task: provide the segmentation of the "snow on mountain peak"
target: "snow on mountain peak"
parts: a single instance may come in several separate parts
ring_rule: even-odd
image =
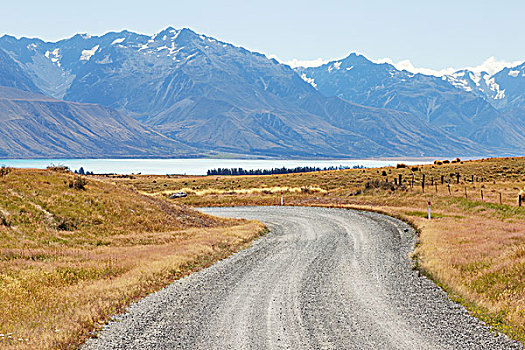
[[[99,45],[96,45],[96,46],[89,50],[83,50],[81,54],[80,60],[83,61],[89,61],[94,54],[96,53],[99,48]]]
[[[495,78],[494,78],[488,74],[486,74],[482,77],[484,78],[485,84],[489,89],[490,91],[494,92],[493,97],[495,100],[499,100],[505,98],[505,89],[500,89],[500,85],[495,82]]]
[[[480,86],[480,82],[482,73],[476,72],[469,72],[469,76],[472,81],[477,85],[475,86]]]
[[[115,39],[111,44],[112,45],[120,44],[124,42],[127,39],[125,38],[117,38],[119,39]]]
[[[466,69],[464,69],[442,77],[443,80],[447,81],[457,88],[461,89],[468,92],[473,92],[482,97],[498,100],[505,98],[505,90],[500,88],[500,86],[496,82],[492,75],[484,71],[473,71]]]
[[[59,67],[61,66],[60,58],[62,57],[60,54],[60,50],[59,48],[55,48],[53,51],[49,51],[49,50],[44,53],[45,57],[49,59]]]
[[[153,41],[172,41],[176,39],[179,35],[181,31],[182,30],[177,30],[172,27],[169,27],[164,30],[152,36],[151,39]]]
[[[314,80],[313,78],[309,78],[304,72],[301,76],[302,79],[306,82],[313,86],[313,87],[317,89],[317,85]]]

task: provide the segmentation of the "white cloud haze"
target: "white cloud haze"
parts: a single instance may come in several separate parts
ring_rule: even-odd
[[[451,74],[459,70],[467,69],[475,73],[487,72],[491,75],[496,73],[505,68],[510,67],[514,67],[524,62],[522,61],[514,61],[512,62],[496,59],[493,55],[479,65],[460,68],[449,67],[441,70],[435,70],[427,68],[416,67],[408,60],[403,60],[396,63],[389,58],[378,59],[376,60],[372,59],[370,60],[376,63],[388,63],[400,70],[405,70],[414,73],[420,73],[429,75],[440,76]]]
[[[428,75],[441,76],[451,74],[459,70],[467,69],[476,73],[486,72],[491,75],[496,73],[505,68],[512,67],[519,65],[524,61],[511,61],[499,60],[493,56],[488,58],[482,63],[480,65],[460,68],[449,67],[439,70],[421,67],[415,67],[409,59],[396,62],[389,58],[374,59],[368,58],[370,60],[375,63],[387,63],[392,65],[399,70],[405,70],[414,73],[419,73]],[[274,58],[280,62],[288,65],[293,68],[298,67],[317,67],[332,61],[338,61],[338,59],[329,60],[320,58],[308,60],[293,59],[289,61],[280,60],[277,56],[272,55],[268,58]]]

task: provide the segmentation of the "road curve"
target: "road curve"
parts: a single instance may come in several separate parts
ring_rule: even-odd
[[[291,207],[241,207],[204,209],[209,214],[262,220],[270,229],[268,236],[255,242],[252,247],[214,265],[179,281],[131,306],[128,311],[106,326],[97,337],[86,342],[85,349],[384,349],[524,349],[521,345],[493,332],[478,320],[469,316],[463,307],[451,302],[443,291],[411,269],[410,253],[414,243],[414,232],[405,223],[379,214],[338,209]]]

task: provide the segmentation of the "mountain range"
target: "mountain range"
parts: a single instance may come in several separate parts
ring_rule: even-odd
[[[376,64],[361,55],[352,54],[342,60],[334,61],[315,68],[298,68],[297,72],[326,96],[335,96],[364,105],[380,108],[388,108],[408,112],[458,138],[464,138],[495,151],[504,153],[509,150],[523,151],[525,147],[525,137],[522,126],[525,120],[525,114],[520,111],[521,99],[525,97],[525,84],[519,94],[521,84],[525,83],[522,73],[516,77],[509,76],[506,69],[490,77],[487,73],[478,74],[464,70],[449,76],[439,77],[402,71],[387,63]]]
[[[338,158],[342,157],[479,156],[525,153],[525,65],[505,69],[493,75],[461,71],[449,76],[438,77],[401,71],[388,64],[377,64],[358,54],[314,68],[292,68],[266,56],[192,31],[170,27],[152,36],[125,31],[96,36],[81,34],[56,42],[6,36],[0,38],[0,122],[0,157],[186,157],[209,156],[314,157]]]

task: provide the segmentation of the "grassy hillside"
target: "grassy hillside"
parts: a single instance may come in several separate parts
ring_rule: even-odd
[[[255,222],[214,218],[194,211],[186,207],[139,194],[132,190],[114,185],[111,181],[100,181],[90,177],[86,183],[70,173],[60,170],[25,170],[15,169],[6,174],[0,173],[0,348],[52,349],[74,348],[109,318],[131,302],[187,274],[210,264],[244,247],[262,232],[263,226]]]
[[[414,253],[415,262],[456,300],[461,302],[475,315],[517,339],[525,342],[525,204],[520,209],[517,202],[520,191],[525,195],[525,158],[505,158],[397,168],[361,169],[271,176],[153,177],[146,176],[117,180],[152,197],[166,197],[172,192],[185,191],[189,196],[176,202],[197,206],[262,205],[278,205],[283,192],[285,204],[345,207],[379,211],[402,218],[415,224],[421,231],[417,248]],[[426,219],[428,200],[432,203],[433,220]],[[426,183],[423,189],[423,175]]]

